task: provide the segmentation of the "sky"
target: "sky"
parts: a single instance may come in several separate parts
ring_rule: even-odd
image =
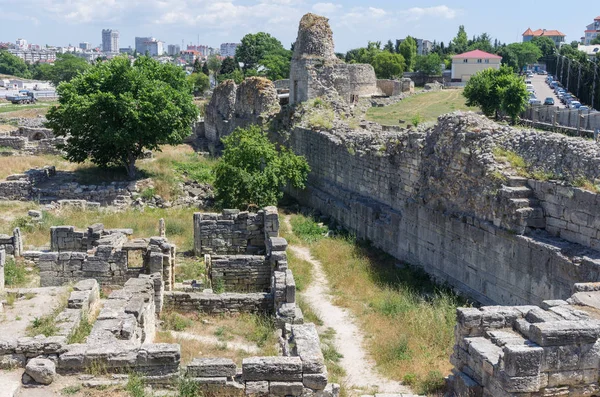
[[[410,36],[448,43],[456,34],[459,25],[464,25],[469,37],[485,32],[504,43],[521,41],[521,34],[528,28],[556,29],[566,34],[566,42],[580,39],[587,24],[600,14],[600,4],[595,9],[590,5],[565,8],[564,3],[553,0],[541,1],[505,0],[500,2],[485,0],[438,1],[348,0],[340,1],[312,0],[40,0],[0,0],[0,42],[14,42],[18,38],[24,38],[34,44],[62,46],[88,42],[95,46],[101,44],[101,31],[104,27],[120,31],[120,47],[134,46],[134,36],[152,36],[169,44],[202,44],[217,47],[224,42],[239,42],[245,34],[265,31],[279,39],[287,49],[295,39],[299,21],[303,14],[310,12],[329,17],[337,52],[342,52],[366,45],[368,41],[386,41]]]

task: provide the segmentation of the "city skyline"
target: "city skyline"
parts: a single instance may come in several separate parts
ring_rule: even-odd
[[[383,41],[399,39],[409,35],[425,39],[447,42],[455,36],[459,25],[465,25],[469,38],[485,32],[502,42],[521,42],[521,34],[528,29],[558,29],[567,35],[566,42],[579,41],[587,25],[599,14],[600,10],[590,13],[582,7],[569,10],[569,19],[557,13],[552,5],[559,3],[551,0],[546,7],[537,7],[531,2],[507,1],[500,7],[483,7],[473,0],[454,1],[445,3],[378,0],[370,2],[368,7],[357,0],[326,2],[302,0],[236,0],[217,2],[182,0],[169,1],[149,0],[143,4],[121,0],[93,1],[85,0],[57,0],[50,3],[39,0],[3,0],[11,11],[3,14],[3,21],[7,28],[0,36],[0,40],[13,42],[19,37],[25,37],[30,43],[64,46],[69,43],[75,46],[80,42],[90,42],[95,49],[101,42],[101,29],[111,29],[120,31],[120,47],[134,47],[135,37],[149,35],[166,43],[186,46],[201,44],[216,48],[222,43],[239,42],[245,34],[264,31],[279,39],[288,49],[296,36],[296,23],[305,12],[312,12],[327,16],[333,28],[336,51],[344,52],[350,49],[366,45],[367,41]]]

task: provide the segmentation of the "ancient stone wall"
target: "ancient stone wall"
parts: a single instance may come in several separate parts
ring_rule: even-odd
[[[0,293],[1,295],[4,291],[5,283],[5,275],[4,275],[6,260],[6,251],[2,248],[0,248]],[[0,312],[2,309],[2,304],[0,304]]]
[[[591,396],[599,394],[598,376],[600,369],[600,322],[597,318],[600,294],[598,284],[576,284],[574,295],[568,300],[550,300],[542,302],[541,307],[525,306],[462,308],[457,311],[458,321],[455,330],[456,342],[451,360],[455,368],[449,382],[456,396],[481,396],[485,397],[539,395]]]
[[[21,337],[17,339],[13,338],[9,335],[0,335],[0,369],[12,369],[16,366],[24,367],[28,360],[35,357],[42,356],[56,360],[61,353],[68,347],[67,340],[79,325],[83,317],[88,315],[95,302],[99,300],[99,287],[96,280],[83,280],[73,286],[73,290],[69,295],[67,307],[56,316],[56,323],[58,328],[53,336],[38,335],[34,337]]]
[[[23,245],[22,240],[21,233],[19,228],[15,228],[12,235],[0,234],[0,250],[4,250],[7,255],[11,255],[17,257],[21,256],[23,249]]]
[[[273,299],[272,294],[263,292],[247,293],[224,293],[218,294],[210,292],[187,292],[171,291],[164,294],[164,304],[167,309],[193,313],[200,312],[209,314],[236,313],[248,313],[271,314],[273,310]]]
[[[279,228],[277,209],[273,207],[268,207],[255,213],[243,212],[236,210],[224,210],[222,214],[210,213],[194,213],[194,249],[197,256],[209,253],[219,255],[252,254],[265,253],[265,238],[271,236],[277,236]]]
[[[206,108],[204,136],[212,153],[218,153],[222,148],[221,139],[229,135],[238,127],[242,128],[251,125],[265,125],[281,111],[279,100],[276,89],[272,81],[261,77],[252,77],[245,79],[238,87],[233,80],[228,80],[216,87],[209,103]]]
[[[414,83],[412,80],[404,78],[400,80],[378,79],[377,82],[377,87],[380,92],[384,95],[392,97],[393,96],[397,96],[403,93],[414,93]]]
[[[164,289],[172,290],[174,282],[175,246],[169,243],[166,238],[156,237],[145,239],[128,240],[126,235],[132,232],[128,230],[104,230],[102,224],[97,224],[88,228],[87,233],[77,231],[71,226],[53,227],[51,231],[52,248],[56,252],[45,252],[40,254],[37,263],[40,272],[41,286],[60,286],[75,281],[92,278],[97,280],[102,285],[123,285],[131,278],[136,278],[145,275],[159,273],[164,283]]]
[[[226,256],[213,256],[207,255],[208,261],[204,261],[207,268],[207,274],[212,286],[221,285],[224,291],[245,292],[259,292],[268,291],[271,285],[271,274],[272,272],[270,262],[263,256],[240,255]]]
[[[558,235],[551,219],[547,217],[534,196],[538,189],[529,187],[526,180],[515,177],[507,181],[495,180],[495,175],[502,170],[494,158],[493,149],[509,131],[482,118],[469,116],[444,116],[440,122],[443,126],[424,131],[346,133],[344,137],[297,128],[291,132],[290,145],[296,153],[305,155],[311,167],[307,190],[292,193],[303,202],[332,217],[361,238],[365,238],[397,258],[422,267],[440,281],[445,281],[481,302],[489,304],[538,304],[547,299],[567,299],[573,283],[600,280],[598,252]],[[574,209],[581,201],[577,199],[568,205]],[[528,133],[510,129],[514,136]],[[550,228],[546,230],[545,219],[549,220]],[[594,221],[585,217],[586,224]],[[580,218],[578,228],[584,224]]]

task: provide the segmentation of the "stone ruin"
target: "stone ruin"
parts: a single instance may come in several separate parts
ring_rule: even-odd
[[[61,137],[55,137],[51,129],[41,127],[21,126],[14,130],[4,133],[0,132],[0,148],[8,148],[14,151],[0,152],[0,155],[42,155],[46,154],[61,155],[62,151],[58,147],[66,142],[66,139]]]
[[[279,221],[276,207],[268,207],[255,213],[226,210],[219,214],[194,214],[194,239],[197,252],[206,256],[209,282],[214,289],[178,291],[174,282],[175,248],[164,236],[130,240],[131,229],[105,229],[100,223],[80,231],[71,226],[51,227],[51,251],[22,253],[39,267],[42,286],[74,284],[67,306],[57,317],[60,321],[59,331],[54,336],[16,337],[0,334],[0,368],[24,367],[23,383],[50,384],[57,373],[66,375],[83,373],[91,368],[100,368],[107,373],[128,374],[134,371],[144,377],[145,383],[166,388],[183,377],[201,386],[203,390],[222,395],[273,396],[306,396],[333,397],[339,395],[339,385],[329,384],[317,331],[314,324],[304,324],[302,313],[296,305],[294,277],[287,265],[286,240],[278,236]],[[180,345],[153,342],[156,329],[156,316],[166,309],[184,312],[202,312],[211,314],[251,312],[274,316],[280,335],[280,355],[271,357],[252,357],[243,359],[241,369],[229,358],[197,358],[185,367],[181,365]],[[99,292],[102,285],[115,288],[106,299],[85,343],[68,344],[68,339],[84,317],[89,316],[100,300]],[[5,252],[0,248],[0,269],[4,266]],[[216,283],[221,283],[225,292],[214,291]],[[0,277],[0,294],[4,288]]]

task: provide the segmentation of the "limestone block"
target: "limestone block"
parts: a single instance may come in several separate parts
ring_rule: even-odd
[[[187,367],[187,376],[196,378],[199,377],[232,377],[236,375],[237,368],[235,364],[231,359],[219,358],[195,358]]]
[[[542,385],[541,376],[532,376],[514,377],[510,377],[506,372],[502,371],[500,373],[500,382],[503,388],[506,392],[513,393],[529,393],[538,392]]]
[[[242,378],[246,381],[257,381],[261,380],[276,381],[302,381],[302,360],[298,357],[251,357],[243,359],[242,364]]]
[[[530,326],[531,340],[541,346],[554,346],[580,344],[586,344],[595,343],[600,335],[600,322],[596,320],[591,320],[583,321],[557,321],[533,324]]]
[[[47,385],[51,384],[55,379],[56,375],[56,368],[55,363],[47,359],[38,358],[34,358],[28,362],[25,369],[25,373],[38,383],[42,384]]]
[[[303,384],[300,382],[270,382],[269,387],[270,395],[276,397],[301,396],[303,392]]]
[[[479,384],[462,372],[457,372],[452,378],[452,386],[454,394],[458,397],[482,397],[483,393],[483,388]]]
[[[293,352],[295,355],[299,356],[302,361],[304,374],[316,374],[323,373],[325,370],[324,358],[321,349],[320,340],[315,326],[312,322],[307,324],[297,325],[291,325],[291,341],[295,346]]]
[[[247,396],[258,397],[267,397],[269,393],[269,381],[250,381],[245,383],[245,393]]]
[[[504,368],[507,374],[512,377],[533,376],[539,375],[541,367],[542,358],[544,351],[541,347],[537,347],[524,345],[510,345],[504,347]]]
[[[287,242],[284,238],[280,237],[272,237],[268,239],[270,251],[273,252],[281,251],[285,251],[287,247]]]
[[[304,386],[313,390],[324,390],[327,385],[328,381],[327,374],[326,369],[323,373],[315,374],[303,374],[303,384]]]

